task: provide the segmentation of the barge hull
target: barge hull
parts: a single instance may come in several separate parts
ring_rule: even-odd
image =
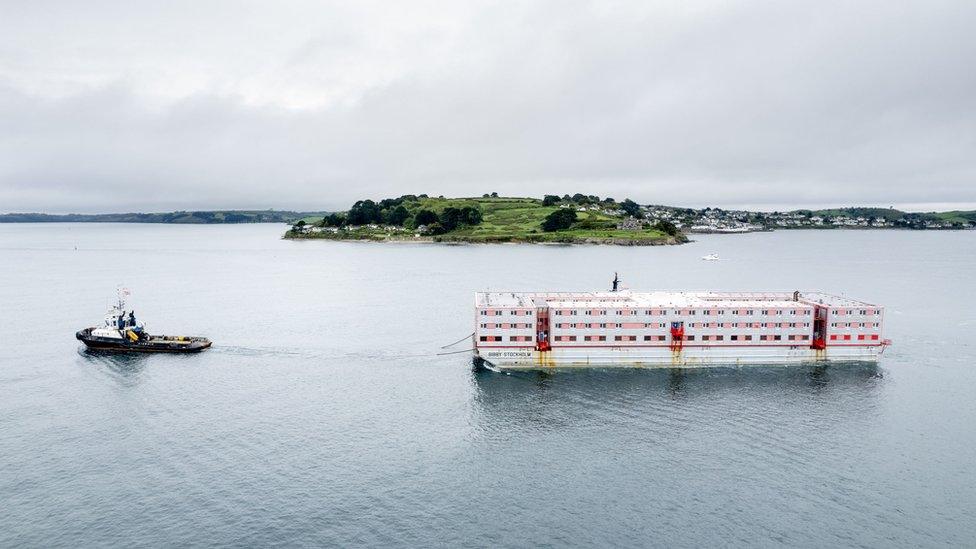
[[[507,370],[588,367],[611,368],[693,368],[762,365],[782,365],[812,363],[847,362],[877,362],[882,354],[884,346],[851,346],[847,348],[832,347],[828,349],[818,350],[798,346],[777,348],[744,348],[728,349],[716,348],[684,349],[680,351],[673,351],[666,347],[660,348],[612,347],[594,349],[568,348],[555,348],[548,351],[538,351],[532,348],[508,348],[504,349],[478,348],[476,355],[496,368]]]

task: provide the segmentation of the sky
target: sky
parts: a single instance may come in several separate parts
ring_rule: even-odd
[[[239,208],[317,210],[346,209],[354,200],[414,194],[477,196],[487,192],[518,196],[585,193],[656,204],[774,209],[844,205],[905,206],[920,210],[976,206],[976,2],[970,1],[578,1],[200,1],[0,1],[0,212],[78,213]]]

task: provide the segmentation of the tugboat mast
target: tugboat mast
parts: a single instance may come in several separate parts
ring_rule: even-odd
[[[612,284],[611,292],[617,292],[619,287],[619,279],[618,274],[616,271],[615,274]]]
[[[120,312],[124,312],[125,308],[125,296],[129,295],[130,291],[124,287],[119,287],[117,291],[118,299],[118,304],[117,306]]]

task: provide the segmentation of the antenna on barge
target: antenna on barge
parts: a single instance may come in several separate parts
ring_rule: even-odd
[[[612,284],[611,292],[616,292],[618,291],[619,283],[619,279],[618,274],[616,271],[615,274]]]

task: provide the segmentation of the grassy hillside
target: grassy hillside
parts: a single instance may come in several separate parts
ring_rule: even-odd
[[[880,218],[889,221],[894,221],[903,218],[906,212],[890,208],[864,207],[848,207],[846,208],[841,208],[817,210],[813,211],[813,215],[835,217],[845,216],[850,217]]]
[[[933,212],[922,214],[933,219],[935,219],[952,223],[959,223],[963,224],[976,222],[976,211],[960,211],[939,212]]]
[[[945,228],[945,224],[951,224],[950,228],[965,228],[976,222],[976,211],[920,212],[906,212],[892,208],[852,207],[847,207],[812,211],[811,215],[833,218],[845,217],[850,218],[881,219],[896,227],[917,229],[932,228]],[[801,214],[807,210],[800,210]]]
[[[631,230],[617,230],[616,225],[625,215],[607,213],[608,208],[591,205],[592,211],[577,211],[577,221],[566,229],[548,232],[541,228],[547,216],[563,207],[576,209],[581,206],[570,204],[544,206],[542,200],[530,198],[494,197],[449,198],[419,197],[415,200],[404,201],[402,205],[413,218],[422,210],[429,210],[439,215],[447,208],[476,208],[481,212],[482,221],[474,225],[463,225],[442,234],[417,236],[416,227],[407,222],[407,229],[397,230],[382,226],[375,229],[361,227],[319,232],[315,229],[306,233],[288,231],[286,238],[315,238],[381,240],[431,240],[441,242],[541,242],[639,244],[647,245],[685,242],[684,235],[673,237],[655,229]],[[318,218],[310,221],[322,221]]]

